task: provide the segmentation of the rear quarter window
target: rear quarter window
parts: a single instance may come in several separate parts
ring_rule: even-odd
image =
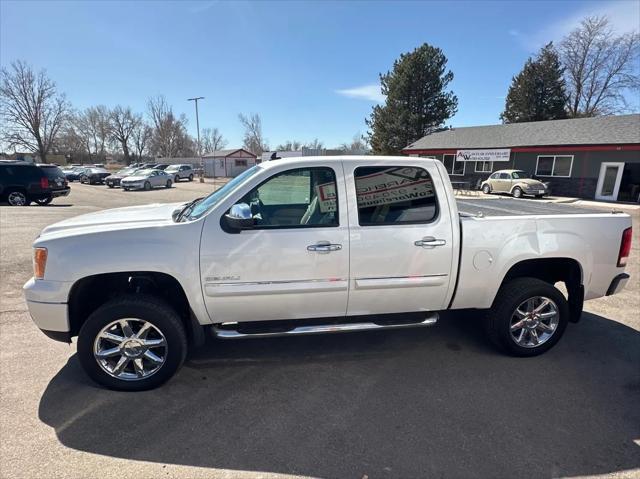
[[[397,166],[393,167],[360,167],[356,169],[354,174],[359,225],[366,226],[431,223],[436,219],[438,212],[438,203],[432,179],[428,172],[424,169],[419,167]]]

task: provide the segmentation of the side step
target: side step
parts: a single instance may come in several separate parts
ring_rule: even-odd
[[[356,332],[365,331],[398,329],[433,326],[438,321],[439,317],[437,313],[429,313],[422,321],[416,322],[397,322],[386,324],[379,324],[372,322],[360,322],[299,326],[283,331],[266,331],[246,333],[231,329],[225,329],[213,326],[211,330],[214,336],[218,338],[227,339],[277,337],[297,335],[305,335],[331,333]]]

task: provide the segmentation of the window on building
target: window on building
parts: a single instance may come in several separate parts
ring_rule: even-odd
[[[357,198],[359,225],[365,226],[428,223],[434,220],[437,215],[438,208],[436,194],[432,180],[428,172],[422,168],[416,167],[358,167],[354,173]]]
[[[238,167],[247,167],[248,165],[247,160],[245,159],[236,159],[235,162],[235,166]]]
[[[568,177],[570,177],[572,168],[573,156],[565,155],[543,155],[537,157],[536,176]]]
[[[457,160],[456,154],[444,154],[443,157],[443,162],[447,171],[451,175],[464,175],[465,171],[465,162]]]
[[[491,172],[493,169],[493,162],[489,161],[476,161],[475,164],[475,172]]]

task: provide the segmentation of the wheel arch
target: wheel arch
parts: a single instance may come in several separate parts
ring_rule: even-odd
[[[68,298],[68,309],[70,332],[71,337],[76,336],[79,332],[82,325],[89,315],[104,303],[122,294],[144,294],[154,296],[168,304],[177,312],[185,326],[191,343],[199,347],[204,341],[204,336],[201,326],[196,319],[185,291],[180,282],[172,275],[165,273],[153,271],[126,271],[97,274],[78,279],[71,287]]]
[[[579,261],[573,258],[563,257],[552,257],[550,258],[538,258],[523,260],[511,266],[503,278],[500,287],[513,280],[513,279],[527,277],[536,278],[553,285],[559,282],[563,282],[566,288],[571,312],[570,321],[574,322],[578,322],[581,316],[584,299],[584,271],[582,266]]]

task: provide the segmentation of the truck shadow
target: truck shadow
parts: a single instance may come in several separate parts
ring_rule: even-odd
[[[319,477],[415,477],[419,476],[486,477],[572,476],[611,473],[640,467],[640,448],[633,440],[640,438],[640,333],[614,321],[585,312],[581,324],[571,324],[559,345],[541,358],[519,359],[500,355],[487,345],[477,320],[471,312],[444,316],[438,326],[429,329],[238,341],[214,341],[192,356],[176,378],[160,389],[142,393],[120,393],[97,388],[83,374],[74,355],[52,380],[40,400],[39,418],[54,429],[61,443],[76,450],[127,459],[237,470],[301,474]]]

